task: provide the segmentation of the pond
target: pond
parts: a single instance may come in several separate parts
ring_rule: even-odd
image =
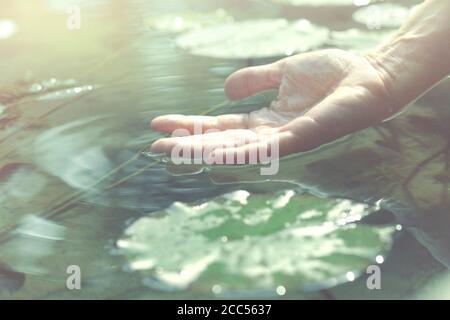
[[[276,176],[262,177],[257,166],[193,168],[174,167],[143,152],[162,134],[151,131],[148,124],[155,116],[169,113],[192,114],[217,114],[248,111],[269,105],[275,94],[271,91],[234,104],[226,102],[223,89],[224,78],[239,68],[271,62],[285,56],[321,48],[336,47],[360,53],[375,47],[390,35],[417,1],[395,1],[395,5],[374,1],[314,0],[166,0],[16,1],[0,0],[0,257],[0,297],[4,299],[102,299],[255,298],[333,299],[428,298],[450,296],[447,268],[450,264],[450,176],[449,161],[450,79],[445,80],[395,118],[315,150],[283,159]],[[381,270],[381,290],[370,290],[367,285],[373,265]],[[67,280],[75,265],[81,273],[81,290],[70,290]],[[373,17],[377,12],[389,17],[374,24]]]

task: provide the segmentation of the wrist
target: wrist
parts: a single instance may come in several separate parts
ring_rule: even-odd
[[[450,13],[450,1],[434,0],[428,0],[412,12],[409,19],[395,35],[385,44],[366,56],[369,61],[379,72],[388,89],[401,108],[414,100],[450,73],[450,24],[448,20]]]
[[[392,43],[366,55],[366,58],[378,72],[383,81],[387,90],[395,102],[398,108],[402,108],[420,96],[449,74],[450,69],[449,58],[446,60],[439,58],[439,55],[431,55],[427,57],[414,54],[414,50],[423,50],[409,40],[404,40],[400,38],[393,41]]]

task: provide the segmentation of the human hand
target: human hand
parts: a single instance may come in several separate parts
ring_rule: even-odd
[[[279,96],[270,106],[247,114],[230,114],[213,117],[207,116],[193,116],[167,115],[155,118],[151,125],[154,130],[170,133],[178,129],[186,129],[191,135],[180,137],[163,138],[154,142],[151,148],[152,152],[170,155],[173,148],[182,146],[186,149],[201,151],[209,150],[211,159],[223,158],[227,154],[232,154],[236,158],[241,156],[248,160],[251,153],[271,145],[275,139],[279,144],[279,157],[294,153],[309,150],[355,131],[372,125],[392,115],[399,107],[391,96],[388,88],[386,75],[367,58],[336,49],[320,51],[302,54],[286,58],[269,65],[247,68],[237,71],[226,80],[225,91],[230,100],[238,100],[269,89],[279,89]],[[202,132],[194,132],[194,126],[201,127]],[[204,133],[212,128],[218,132]]]

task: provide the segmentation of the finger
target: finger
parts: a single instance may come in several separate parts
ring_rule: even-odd
[[[244,129],[248,127],[248,115],[244,114],[227,114],[229,115],[211,116],[196,116],[174,115],[166,115],[157,117],[151,121],[151,128],[154,130],[167,133],[173,133],[178,130],[181,135],[203,134],[209,130],[219,130],[221,131],[229,129]]]
[[[182,137],[176,137],[159,139],[152,144],[150,151],[154,153],[165,154],[168,156],[172,156],[173,151],[176,147],[176,153],[179,150],[184,150],[186,154],[191,153],[192,156],[194,152],[203,152],[207,149],[210,152],[217,148],[222,147],[225,145],[238,145],[248,143],[253,139],[254,140],[256,135],[253,131],[240,129],[236,130],[230,130],[199,135],[195,135]]]
[[[230,100],[239,100],[253,95],[260,92],[280,87],[282,75],[280,63],[274,63],[272,64],[246,68],[239,70],[229,76],[225,82],[225,93]]]

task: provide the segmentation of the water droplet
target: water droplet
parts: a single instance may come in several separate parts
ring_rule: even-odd
[[[35,83],[33,84],[29,87],[28,92],[32,94],[35,94],[40,92],[44,89],[42,85],[38,83]]]
[[[286,288],[283,286],[278,286],[276,289],[276,291],[277,295],[282,296],[284,296],[286,293]]]
[[[222,291],[222,287],[219,285],[217,284],[212,287],[212,292],[215,294],[220,294]]]
[[[350,271],[346,273],[346,276],[347,280],[351,282],[355,280],[355,274],[352,272]]]
[[[48,93],[39,97],[39,100],[48,100],[66,98],[71,97],[84,92],[92,91],[95,88],[91,85],[87,85],[83,86],[80,86],[72,88],[69,88]]]
[[[376,256],[376,259],[375,259],[378,264],[382,264],[384,261],[384,257],[380,255]]]

